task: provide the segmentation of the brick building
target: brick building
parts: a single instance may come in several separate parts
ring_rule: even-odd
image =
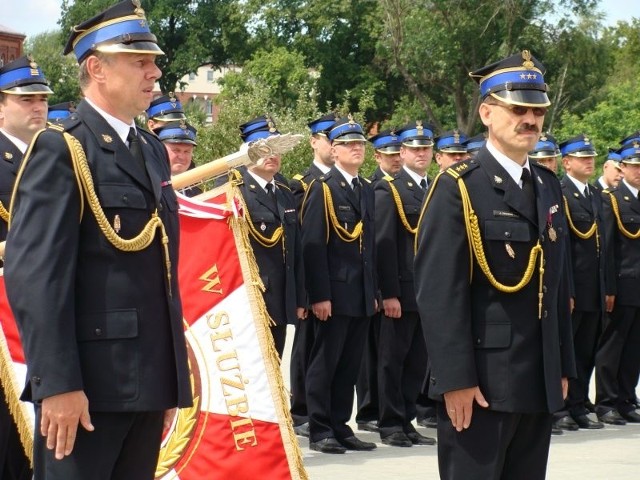
[[[23,47],[23,43],[26,37],[26,36],[7,27],[0,24],[0,65],[11,62],[22,55]]]

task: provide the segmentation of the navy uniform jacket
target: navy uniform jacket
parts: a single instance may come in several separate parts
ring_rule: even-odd
[[[52,126],[36,138],[31,156],[24,160],[23,173],[18,185],[6,250],[5,275],[7,294],[19,327],[27,362],[27,381],[23,400],[39,401],[49,396],[84,389],[92,411],[155,411],[191,405],[191,393],[177,272],[179,235],[177,198],[170,184],[170,172],[166,151],[156,137],[140,129],[140,145],[146,164],[146,171],[131,155],[127,147],[103,118],[87,102],[81,102],[76,113],[65,122],[64,129],[80,141],[86,154],[99,200],[111,225],[120,223],[119,236],[129,239],[138,234],[156,209],[167,231],[171,264],[171,291],[170,295],[160,231],[156,232],[151,246],[137,252],[124,252],[113,247],[100,230],[84,195],[84,211],[81,216],[81,199],[68,148],[60,131]]]
[[[300,234],[294,197],[288,187],[276,177],[277,190],[276,188],[277,210],[268,195],[247,170],[242,173],[242,182],[239,186],[250,215],[254,227],[259,233],[268,238],[272,236],[276,228],[283,225],[284,251],[282,239],[272,247],[262,246],[250,233],[249,237],[265,289],[263,294],[267,310],[278,326],[296,322],[296,307],[305,307],[304,276]]]
[[[416,230],[422,202],[425,192],[403,168],[395,178],[387,176],[377,183],[374,188],[375,197],[376,243],[377,258],[383,260],[377,262],[378,284],[382,299],[386,299],[395,297],[399,298],[403,312],[418,312],[415,296],[414,281],[414,254],[415,234],[409,231],[401,220],[398,207],[390,189],[394,186],[401,200],[400,204],[404,215],[410,228]]]
[[[361,189],[361,202],[357,201],[356,195],[341,173],[334,166],[330,172],[310,184],[301,212],[303,253],[307,288],[310,304],[330,300],[332,304],[332,315],[363,317],[373,315],[377,288],[375,274],[375,261],[374,194],[368,182],[360,177]],[[350,233],[359,221],[363,219],[363,232],[361,238],[350,242],[345,241],[339,237],[331,223],[327,223],[323,185],[327,185],[331,193],[333,206],[338,223]]]
[[[590,194],[589,199],[585,197],[571,180],[565,177],[561,181],[562,192],[569,209],[565,214],[569,215],[575,228],[583,234],[587,233],[592,227],[594,220],[597,224],[597,238],[595,232],[589,239],[581,239],[569,228],[570,247],[573,285],[572,291],[575,299],[575,310],[580,311],[604,311],[604,305],[605,241],[602,213],[602,204],[601,195],[593,187],[589,187]]]
[[[322,176],[323,173],[313,162],[303,174],[297,174],[290,180],[289,185],[296,201],[296,207],[299,211],[302,205],[306,191],[312,181]]]
[[[379,165],[369,178],[370,182],[374,185],[384,178],[387,175],[381,169]]]
[[[0,131],[0,201],[5,210],[9,211],[12,192],[14,183],[21,161],[23,154],[12,141]],[[7,222],[0,218],[0,241],[5,241],[7,233]]]
[[[621,222],[629,234],[636,234],[640,228],[640,202],[622,180],[617,188],[607,193],[603,193],[603,214],[605,222],[605,237],[607,264],[607,295],[616,295],[615,304],[624,306],[640,307],[640,239],[635,240],[627,237],[620,230],[612,209],[611,195],[616,198]]]
[[[537,203],[537,213],[533,211],[522,190],[484,146],[475,159],[459,163],[439,176],[430,188],[433,194],[427,203],[419,226],[415,268],[417,299],[432,368],[430,380],[430,395],[437,400],[447,391],[479,386],[492,410],[519,413],[554,412],[563,406],[561,377],[575,377],[568,285],[566,266],[567,224],[563,214],[561,190],[557,178],[547,169],[530,162]],[[471,253],[464,220],[460,189],[452,173],[461,175],[470,197],[478,222],[482,243],[491,272],[502,284],[515,285],[523,278],[531,250],[539,239],[544,252],[545,265],[541,319],[538,302],[539,281],[538,260],[529,284],[516,293],[503,293],[491,285]]]

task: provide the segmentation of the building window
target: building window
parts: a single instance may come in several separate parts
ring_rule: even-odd
[[[214,74],[213,70],[209,70],[208,72],[207,70],[207,81],[209,82],[213,82],[214,80]]]
[[[213,113],[213,103],[211,99],[207,99],[206,102],[206,114],[207,116],[211,116]]]
[[[196,74],[194,73],[189,73],[189,81],[194,81],[196,78]]]

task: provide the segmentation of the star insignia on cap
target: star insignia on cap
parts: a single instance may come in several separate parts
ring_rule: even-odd
[[[547,141],[547,138],[545,134],[543,134],[540,138],[539,140],[545,142],[543,141]]]
[[[500,177],[496,175],[495,177],[494,175],[494,180],[496,184],[501,184],[503,181],[504,180]]]
[[[634,140],[632,144],[632,147],[638,149],[636,148],[640,148],[640,142],[639,142],[636,140]]]
[[[416,126],[417,134],[421,136],[423,135],[423,127],[421,119],[416,121]]]
[[[185,120],[183,119],[180,120],[180,125],[179,125],[182,130],[187,130],[187,126]]]
[[[521,75],[520,73],[520,78],[523,80],[527,79],[526,78],[526,74],[522,73]]]
[[[355,121],[351,113],[350,112],[347,116],[349,124],[351,125],[355,125],[356,122]]]
[[[587,146],[588,145],[590,144],[590,140],[589,138],[585,136],[584,138],[584,142]]]
[[[109,144],[113,142],[113,138],[110,135],[106,134],[102,134],[102,137],[105,142]]]
[[[460,143],[460,134],[458,130],[454,130],[454,141],[456,144]]]

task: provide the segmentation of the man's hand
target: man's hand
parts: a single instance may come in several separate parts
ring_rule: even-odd
[[[318,320],[322,321],[326,321],[331,315],[331,300],[326,300],[328,301],[324,301],[312,304],[312,311]]]
[[[399,299],[396,297],[392,297],[394,298],[383,299],[383,307],[385,316],[389,318],[401,318],[401,305]]]
[[[613,311],[615,302],[615,295],[606,295],[605,298],[605,302],[606,312],[609,313]]]
[[[489,405],[486,401],[478,386],[446,392],[444,395],[445,405],[448,415],[451,420],[453,427],[459,432],[470,427],[474,400],[483,408],[487,408]]]
[[[303,307],[297,307],[296,310],[296,318],[300,320],[305,320],[307,317],[307,309]]]
[[[566,399],[568,395],[569,382],[567,377],[562,377],[561,382],[562,388],[562,392],[563,400],[567,400]]]
[[[71,454],[75,441],[79,422],[87,431],[94,431],[94,427],[91,423],[88,407],[88,400],[83,391],[74,391],[48,397],[42,400],[41,411],[41,420],[40,431],[43,436],[47,438],[46,443],[47,448],[55,451],[55,458],[59,460]]]
[[[168,431],[172,424],[174,418],[178,410],[177,408],[172,408],[167,410],[166,410],[164,415],[163,422],[163,435],[168,432]]]
[[[569,298],[570,302],[570,312],[573,313],[575,306],[575,301],[574,297],[571,297]]]

